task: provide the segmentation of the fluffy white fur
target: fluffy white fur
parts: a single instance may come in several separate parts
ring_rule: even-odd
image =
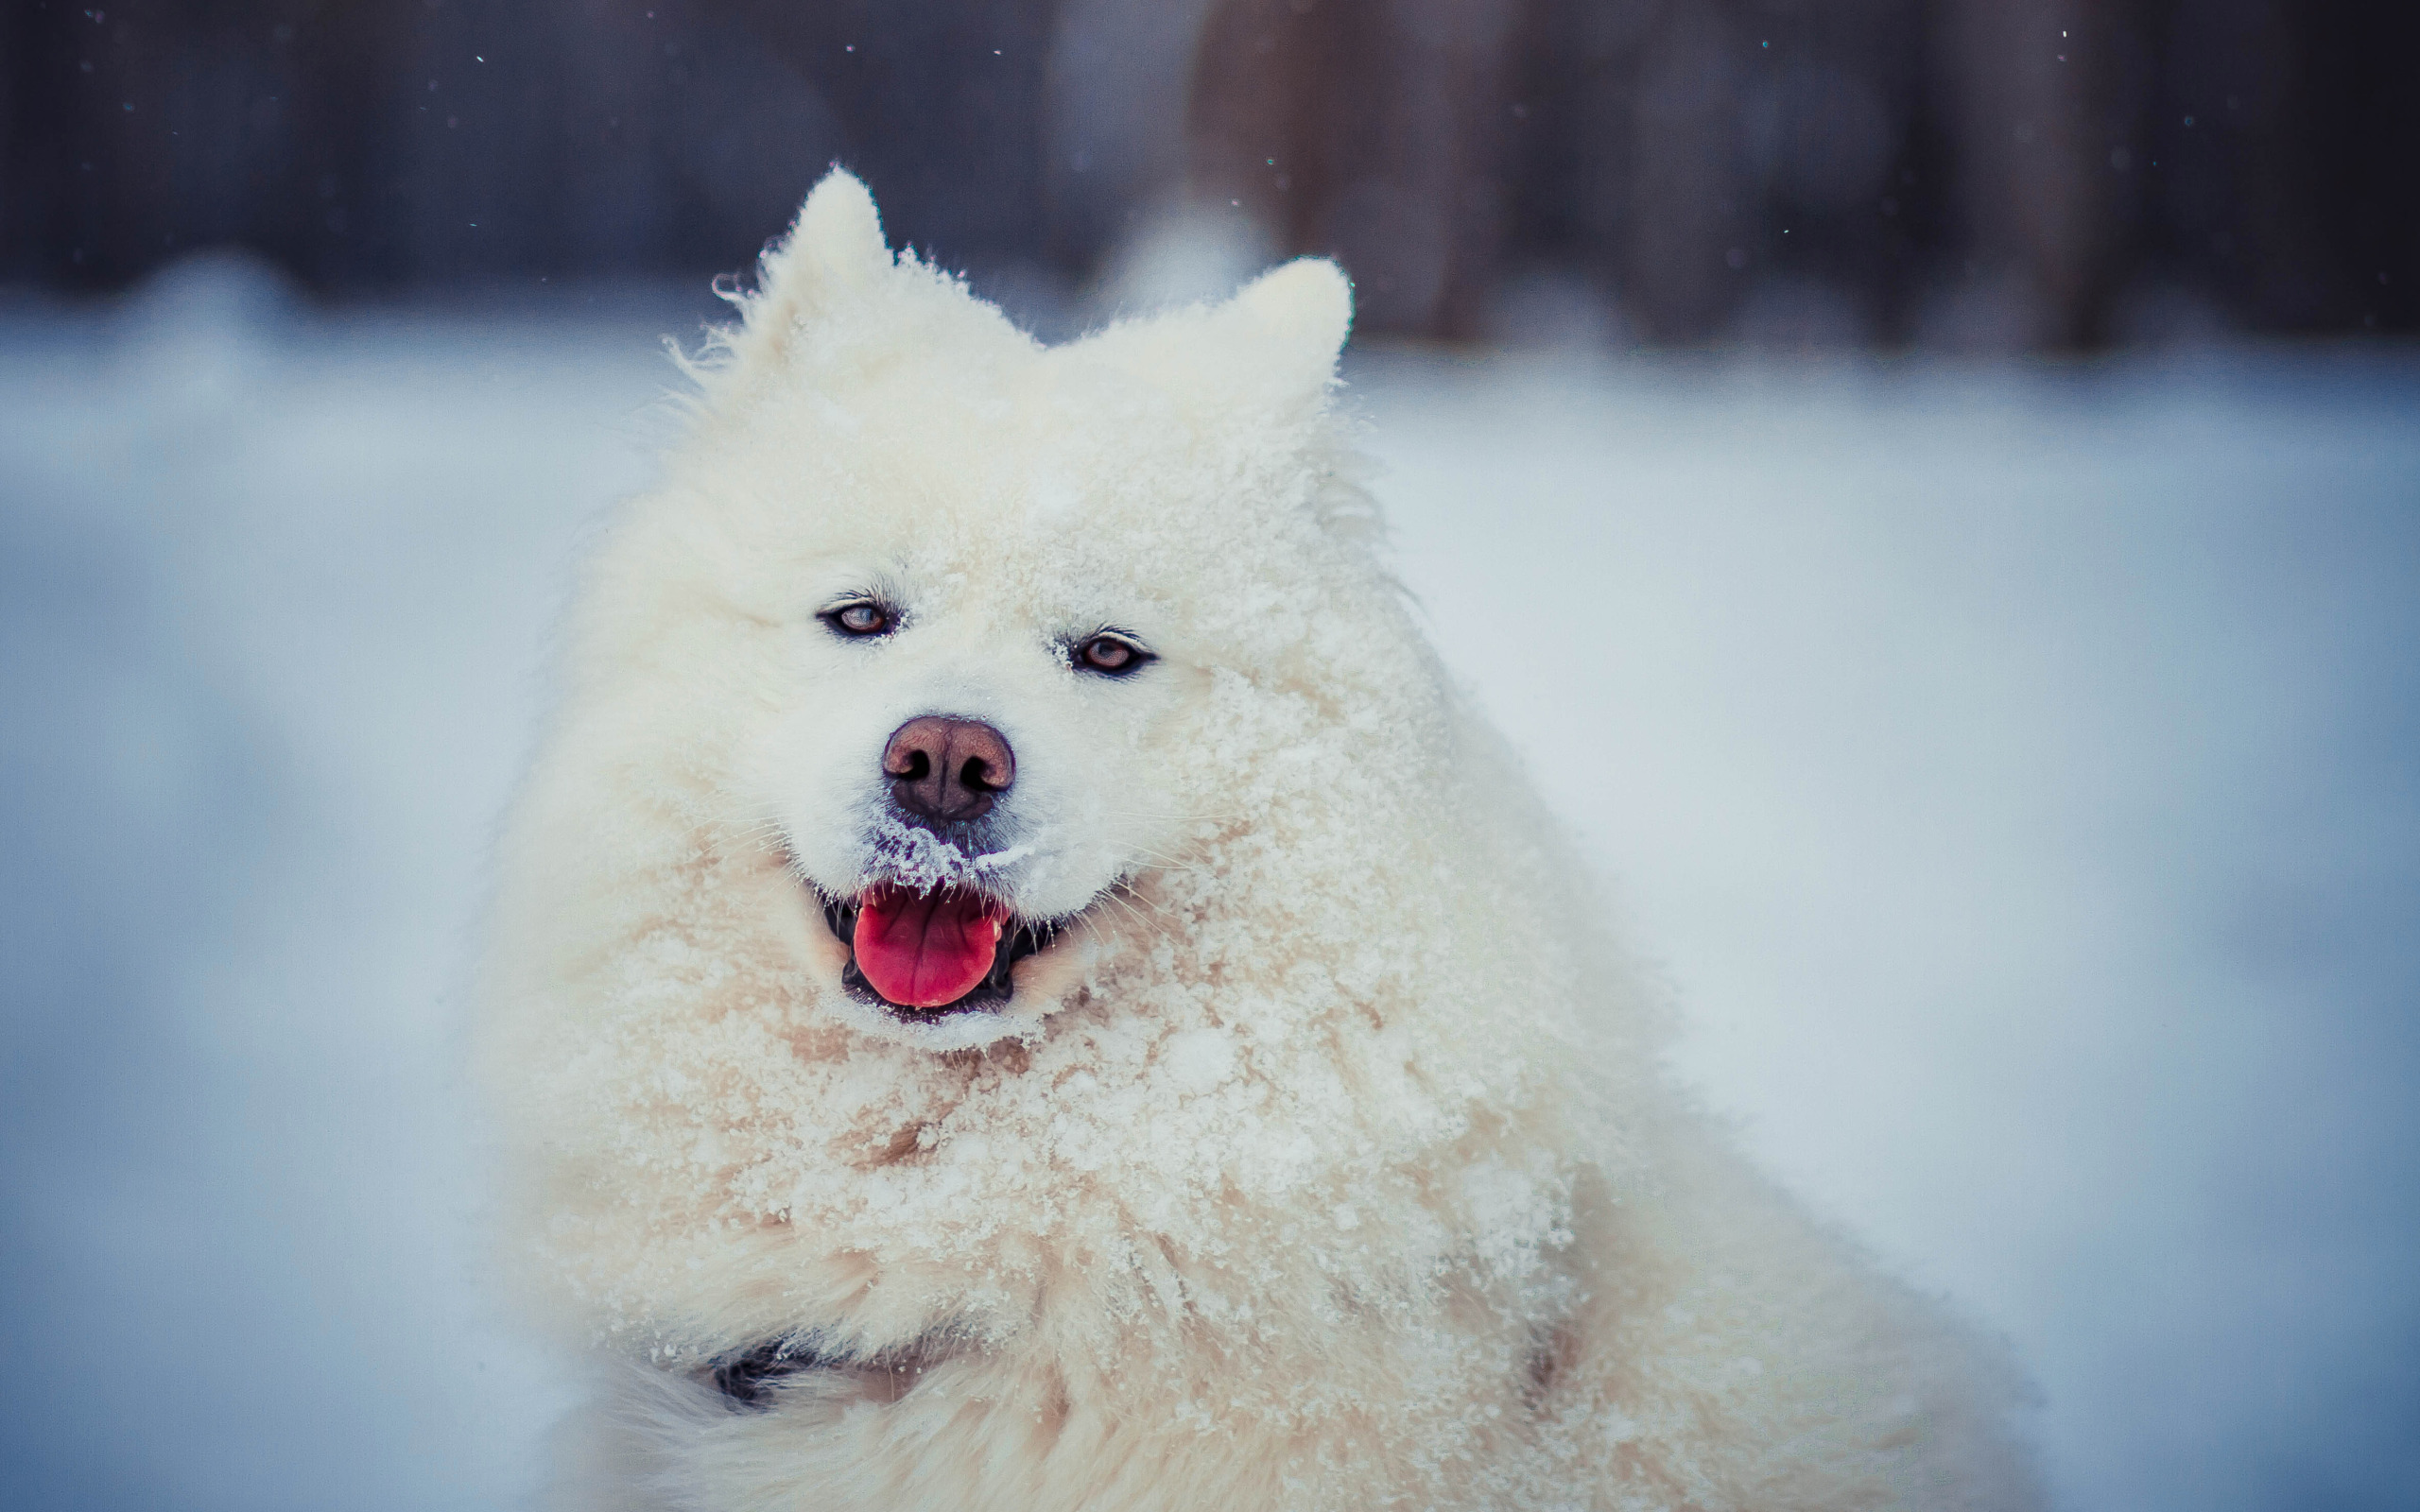
[[[1332,265],[1293,263],[1236,297],[1044,349],[941,272],[888,250],[864,187],[838,172],[817,188],[701,378],[699,414],[655,490],[620,509],[589,562],[564,648],[565,692],[506,834],[481,1019],[479,1060],[510,1151],[512,1239],[536,1306],[597,1360],[596,1400],[564,1435],[563,1506],[706,1508],[2017,1508],[2036,1503],[2031,1474],[2004,1422],[2015,1391],[1990,1350],[1797,1210],[1660,1075],[1661,1014],[1599,925],[1600,907],[1512,762],[1443,675],[1385,565],[1331,393],[1351,296]],[[851,998],[817,901],[880,875],[985,881],[1031,917],[1078,916],[1056,948],[1021,963],[1011,1010],[913,1025]],[[877,753],[900,720],[936,711],[991,720],[1017,747],[1011,843],[977,857],[900,836],[878,806]],[[907,608],[908,627],[880,644],[845,643],[816,617],[835,594],[876,588]],[[1106,624],[1134,632],[1162,659],[1125,680],[1070,671],[1063,644]],[[711,1366],[783,1339],[821,1363],[769,1383],[753,1405],[717,1392]]]

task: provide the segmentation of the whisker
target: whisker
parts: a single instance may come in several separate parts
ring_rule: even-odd
[[[1165,871],[1190,872],[1203,870],[1207,865],[1200,859],[1169,854],[1143,847],[1132,847],[1135,854],[1154,863],[1154,869]]]
[[[1098,901],[1116,907],[1136,926],[1154,936],[1166,936],[1168,926],[1165,919],[1147,914],[1139,904],[1148,902],[1122,885],[1102,893]]]

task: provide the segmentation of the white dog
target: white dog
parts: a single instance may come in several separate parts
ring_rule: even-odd
[[[564,648],[565,693],[505,837],[479,1044],[513,1170],[510,1207],[533,1297],[600,1358],[597,1399],[566,1434],[562,1505],[719,1509],[2017,1508],[2037,1501],[2005,1418],[2016,1393],[1989,1351],[1752,1173],[1660,1073],[1661,1016],[1597,924],[1600,908],[1510,758],[1442,675],[1383,559],[1331,397],[1350,289],[1329,263],[1287,265],[1235,297],[1044,349],[945,275],[888,250],[866,190],[838,172],[819,185],[700,378],[699,415],[658,488],[617,513],[584,574]]]

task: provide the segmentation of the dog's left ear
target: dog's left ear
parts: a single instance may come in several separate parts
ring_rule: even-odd
[[[755,293],[735,299],[743,318],[740,327],[727,334],[731,376],[742,386],[782,363],[801,333],[841,302],[869,291],[894,265],[872,195],[859,179],[837,165],[811,190],[788,233],[762,255]]]
[[[1219,323],[1243,329],[1264,360],[1276,365],[1270,375],[1288,387],[1315,393],[1334,379],[1337,361],[1351,329],[1352,285],[1342,270],[1328,259],[1305,257],[1270,271],[1244,287],[1215,315]]]

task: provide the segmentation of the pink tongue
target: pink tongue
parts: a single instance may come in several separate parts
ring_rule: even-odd
[[[927,895],[890,885],[877,885],[862,895],[852,944],[859,971],[882,997],[903,1006],[928,1007],[951,1003],[973,989],[991,970],[1002,930],[1001,919],[978,894],[941,889]]]

